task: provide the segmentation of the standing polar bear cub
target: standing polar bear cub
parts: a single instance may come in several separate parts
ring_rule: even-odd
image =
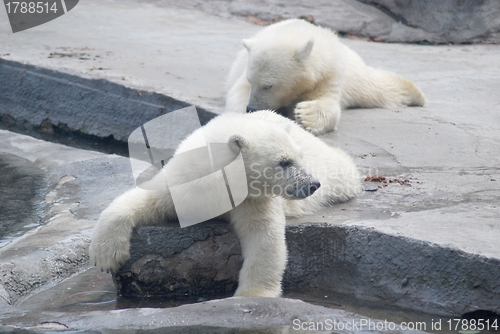
[[[340,42],[336,34],[328,29],[319,27],[300,19],[290,19],[268,26],[251,38],[243,41],[245,49],[240,52],[230,72],[228,79],[228,91],[226,103],[226,111],[244,113],[242,112],[265,109],[278,110],[314,134],[321,134],[336,129],[341,115],[341,109],[351,107],[380,107],[392,109],[405,105],[423,106],[426,102],[422,91],[409,81],[391,72],[370,67],[365,64],[358,54]]]
[[[90,261],[103,270],[115,271],[130,258],[130,240],[134,226],[176,218],[176,212],[167,181],[173,179],[180,183],[199,179],[206,174],[196,157],[179,159],[180,153],[199,147],[200,137],[204,137],[207,143],[226,143],[231,151],[241,153],[244,164],[248,194],[241,204],[222,216],[232,224],[240,240],[244,261],[239,277],[239,284],[235,295],[278,297],[281,293],[281,279],[286,266],[287,254],[285,239],[285,217],[311,213],[322,206],[346,201],[354,197],[360,189],[360,180],[358,172],[351,158],[341,150],[330,147],[300,127],[292,121],[270,111],[259,111],[251,114],[240,114],[230,113],[216,117],[203,127],[195,131],[183,141],[172,158],[150,182],[155,185],[165,184],[165,187],[137,187],[116,198],[102,213],[94,230],[90,247]],[[195,198],[200,188],[186,188],[185,201]],[[223,194],[212,194],[215,198]]]

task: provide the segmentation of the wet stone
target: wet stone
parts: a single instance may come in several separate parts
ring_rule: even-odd
[[[113,277],[119,295],[131,297],[179,297],[196,295],[201,296],[225,296],[232,295],[237,288],[238,274],[242,264],[241,250],[238,239],[229,224],[223,222],[212,221],[184,228],[180,228],[178,224],[174,223],[161,227],[147,226],[135,229],[131,241],[131,258]]]
[[[2,240],[8,237],[18,235],[30,228],[38,226],[42,218],[43,212],[43,206],[42,202],[46,187],[44,180],[44,174],[42,170],[29,161],[11,154],[0,154],[0,223],[0,249],[2,246]]]
[[[230,224],[223,221],[211,221],[181,229],[178,223],[168,223],[156,226],[142,226],[134,229],[131,241],[131,258],[113,276],[118,295],[124,297],[151,297],[155,298],[204,297],[211,299],[219,297],[231,296],[237,288],[239,271],[243,262],[239,241]],[[288,252],[288,263],[283,279],[283,287],[288,290],[299,290],[306,287],[318,287],[318,277],[333,276],[344,281],[346,241],[345,231],[323,224],[312,226],[307,225],[297,226],[287,226],[286,237]]]

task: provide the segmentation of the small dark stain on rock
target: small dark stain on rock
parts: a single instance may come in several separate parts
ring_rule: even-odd
[[[375,176],[368,176],[363,180],[366,182],[386,182],[387,180],[385,176],[377,175],[373,175]]]

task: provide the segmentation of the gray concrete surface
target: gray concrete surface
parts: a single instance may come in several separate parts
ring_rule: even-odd
[[[353,253],[345,255],[357,263],[356,270],[346,271],[336,280],[318,277],[314,284],[351,293],[361,298],[381,299],[422,309],[425,302],[435,303],[437,312],[447,313],[484,308],[498,312],[494,299],[499,290],[497,271],[500,257],[500,216],[499,212],[500,186],[500,89],[497,82],[500,76],[499,45],[433,46],[384,44],[352,40],[343,40],[371,65],[395,71],[413,81],[425,92],[430,102],[423,108],[405,108],[395,111],[380,109],[355,109],[344,112],[337,131],[322,137],[329,144],[340,147],[352,154],[364,175],[382,174],[389,180],[409,180],[403,183],[367,183],[370,190],[351,203],[319,211],[316,215],[289,221],[291,231],[318,223],[327,223],[335,235],[348,241]],[[128,118],[140,121],[159,111],[157,106],[172,98],[182,104],[197,104],[209,111],[219,112],[223,99],[223,80],[239,47],[239,40],[255,33],[259,27],[231,18],[221,18],[190,10],[160,7],[131,1],[101,2],[87,0],[66,15],[45,25],[12,35],[5,19],[0,20],[0,63],[1,71],[0,113],[11,118],[34,128],[46,119],[53,125],[61,124],[67,104],[53,103],[68,96],[86,106],[92,99],[105,100],[107,91],[116,104],[113,108],[86,107],[87,113],[75,114],[73,131],[85,133],[102,117],[121,124],[95,135],[124,137],[121,127],[136,126]],[[43,170],[50,181],[45,200],[48,204],[42,226],[0,250],[1,273],[0,277],[1,317],[13,319],[21,310],[7,304],[25,300],[31,294],[76,272],[86,265],[86,246],[97,215],[113,198],[131,185],[127,159],[67,148],[1,131],[0,152],[26,159]],[[152,113],[133,118],[134,107],[123,114],[111,114],[138,99],[138,105],[152,104]],[[35,89],[58,88],[70,86],[64,95],[51,95],[48,103]],[[16,90],[25,77],[33,91]],[[490,291],[492,299],[465,304]],[[396,276],[372,275],[372,270],[382,274],[387,268],[387,273],[400,270]],[[109,314],[120,321],[123,310]],[[24,107],[13,112],[6,108],[17,104]],[[454,276],[442,277],[441,273],[454,272]],[[449,294],[439,294],[447,285]],[[426,276],[417,276],[419,267]],[[41,315],[37,320],[53,318]]]
[[[136,90],[138,100],[142,91],[154,92],[213,111],[223,105],[224,89],[222,83],[240,46],[240,37],[255,33],[260,27],[248,24],[237,19],[222,19],[195,11],[175,8],[159,10],[156,6],[131,0],[117,1],[92,1],[83,1],[69,13],[53,21],[30,30],[12,34],[5,11],[0,11],[0,55],[2,59],[15,61],[78,76],[76,82],[67,76],[57,77],[51,82],[89,86],[83,79],[103,79]],[[89,90],[80,96],[82,104],[88,103]],[[117,94],[123,99],[122,92],[110,91],[110,95]],[[91,88],[106,91],[109,86]],[[67,93],[59,96],[57,100],[68,98]],[[43,71],[36,76],[52,76]],[[103,105],[101,112],[105,112],[109,105]],[[165,105],[164,101],[158,101],[154,104]],[[136,107],[136,113],[141,113],[141,109]],[[118,116],[111,121],[120,121]]]

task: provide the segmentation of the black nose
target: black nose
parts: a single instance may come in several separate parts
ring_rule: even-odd
[[[309,188],[309,194],[312,195],[316,190],[320,188],[321,185],[319,181],[315,180],[311,182]]]
[[[249,106],[247,106],[246,109],[247,113],[251,113],[256,111],[257,110]]]

